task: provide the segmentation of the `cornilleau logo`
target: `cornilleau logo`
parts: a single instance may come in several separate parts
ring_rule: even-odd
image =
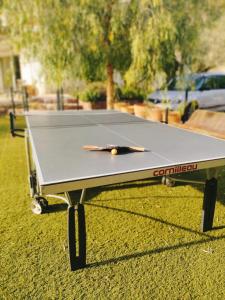
[[[187,172],[197,170],[197,164],[186,164],[188,165],[184,165],[173,167],[164,168],[156,170],[153,172],[153,176],[161,176],[173,174]]]

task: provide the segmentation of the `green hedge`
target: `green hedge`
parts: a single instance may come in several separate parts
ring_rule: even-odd
[[[88,102],[93,102],[91,103],[102,101],[106,101],[106,87],[104,83],[98,82],[95,82],[88,84],[84,90],[80,93],[79,97],[81,101]]]
[[[117,88],[116,93],[116,97],[117,95],[118,100],[137,100],[142,101],[144,100],[144,96],[142,92],[136,89],[126,88]]]
[[[88,84],[84,90],[79,94],[79,97],[81,101],[90,102],[95,103],[93,102],[106,101],[106,84],[101,82],[93,82],[89,84]],[[144,96],[138,89],[120,88],[116,87],[115,90],[115,98],[120,101],[128,101],[133,100],[142,101],[144,100]]]

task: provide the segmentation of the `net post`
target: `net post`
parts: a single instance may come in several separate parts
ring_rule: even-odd
[[[13,138],[14,136],[15,138],[15,125],[14,120],[15,116],[14,113],[10,112],[9,114],[10,124],[10,132]]]

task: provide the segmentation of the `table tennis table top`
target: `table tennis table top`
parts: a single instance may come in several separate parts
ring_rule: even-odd
[[[225,141],[219,139],[206,136],[157,122],[152,122],[118,111],[97,110],[93,111],[69,111],[34,113],[26,113],[27,128],[31,145],[33,158],[36,168],[39,184],[43,193],[59,193],[84,188],[159,176],[221,166],[225,166]],[[107,152],[87,151],[81,148],[85,145],[104,145],[108,144],[123,146],[139,146],[150,150],[145,152],[135,152],[114,156]]]

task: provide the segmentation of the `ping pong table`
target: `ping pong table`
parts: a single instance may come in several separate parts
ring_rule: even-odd
[[[26,144],[29,176],[30,190],[33,201],[33,212],[38,214],[47,210],[48,204],[47,198],[52,195],[65,201],[68,205],[68,240],[69,258],[71,270],[84,267],[86,263],[86,232],[84,202],[86,189],[94,187],[148,178],[175,175],[181,173],[190,172],[202,169],[207,169],[207,176],[205,182],[201,230],[206,231],[212,229],[217,191],[217,178],[219,167],[225,166],[225,141],[180,129],[161,123],[149,121],[117,111],[99,110],[95,111],[71,111],[32,113],[27,113],[25,117],[27,126],[26,133]],[[81,148],[86,144],[103,145],[109,144],[125,146],[140,146],[149,150],[144,152],[135,152],[113,156],[109,152],[87,151]]]

